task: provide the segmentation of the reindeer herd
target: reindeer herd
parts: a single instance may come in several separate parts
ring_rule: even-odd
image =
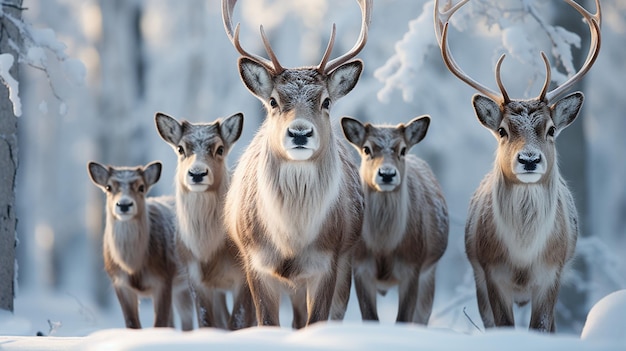
[[[236,0],[222,0],[222,15],[226,34],[241,56],[238,61],[239,76],[248,90],[263,103],[268,114],[231,173],[225,159],[242,132],[244,117],[240,113],[209,123],[189,123],[158,112],[154,118],[158,134],[178,155],[174,196],[146,197],[150,189],[160,178],[162,166],[159,161],[136,167],[116,167],[89,162],[88,175],[106,194],[106,216],[103,244],[104,265],[114,287],[128,328],[140,328],[138,298],[145,295],[154,299],[154,327],[173,327],[175,314],[180,317],[180,328],[213,327],[233,330],[259,325],[278,326],[281,295],[288,295],[293,309],[293,328],[301,328],[320,321],[344,319],[353,280],[363,320],[378,320],[376,297],[396,285],[399,296],[397,322],[428,324],[434,300],[436,265],[447,248],[449,223],[447,207],[443,192],[428,164],[408,151],[425,137],[431,120],[426,114],[398,126],[369,124],[347,116],[340,120],[343,136],[334,130],[330,110],[334,103],[355,88],[363,69],[363,62],[355,58],[366,44],[373,0],[358,0],[362,16],[360,36],[351,50],[337,58],[330,60],[335,36],[334,25],[326,51],[317,67],[283,68],[261,26],[260,34],[269,59],[247,52],[239,43],[239,25],[233,26],[232,16]],[[471,100],[478,120],[499,140],[493,170],[486,175],[471,200],[465,230],[465,250],[474,272],[479,311],[485,327],[514,325],[513,304],[531,304],[531,329],[555,332],[555,310],[562,272],[572,258],[578,234],[577,215],[572,196],[558,170],[554,138],[576,118],[584,100],[580,91],[556,100],[591,68],[600,50],[600,0],[593,15],[572,0],[564,0],[581,14],[591,30],[591,47],[581,70],[550,92],[550,65],[545,55],[546,79],[539,97],[528,100],[510,99],[500,79],[502,56],[495,67],[498,94],[467,76],[452,58],[447,42],[448,20],[467,0],[442,10],[435,0],[435,31],[444,63],[455,76],[480,92]],[[360,156],[360,167],[347,146],[352,144]]]

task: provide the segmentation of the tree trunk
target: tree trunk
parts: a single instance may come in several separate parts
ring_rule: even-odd
[[[0,84],[0,308],[13,312],[14,304],[16,267],[15,260],[16,234],[17,220],[15,212],[15,193],[16,173],[18,165],[17,118],[14,114],[12,102],[8,99],[9,93],[8,89],[4,84]],[[10,71],[11,76],[17,79],[18,75],[18,53],[10,46],[10,41],[18,43],[20,38],[18,30],[5,16],[0,16],[0,53],[13,55],[15,59]],[[21,12],[22,0],[12,1],[11,6],[3,6],[3,12],[19,20],[21,19]]]

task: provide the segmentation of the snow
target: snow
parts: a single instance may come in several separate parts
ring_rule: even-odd
[[[586,340],[593,340],[597,341],[604,340],[614,340],[622,342],[622,345],[626,345],[626,290],[619,290],[606,296],[593,306],[589,313],[584,327],[581,334],[581,339]]]
[[[501,350],[505,344],[507,351],[546,350],[626,350],[626,337],[623,332],[626,321],[626,289],[611,294],[601,300],[591,309],[581,336],[570,334],[543,334],[528,330],[524,327],[491,329],[485,332],[473,328],[462,331],[441,324],[437,317],[431,318],[431,326],[393,323],[393,311],[396,299],[386,297],[379,300],[382,322],[361,322],[356,308],[353,294],[346,319],[342,322],[324,322],[299,330],[293,330],[288,327],[255,327],[232,332],[212,328],[198,329],[188,332],[167,328],[147,328],[140,330],[123,329],[120,312],[99,314],[89,306],[83,305],[78,298],[68,295],[53,295],[27,294],[16,300],[16,315],[0,310],[0,349],[4,351],[31,350],[79,350],[94,351],[117,350],[170,350],[174,349],[195,350],[217,349],[240,350],[298,350],[358,350],[362,351],[387,349],[398,350]],[[141,304],[142,318],[150,315],[150,304]],[[34,322],[42,317],[43,313],[49,313],[55,320]],[[282,304],[281,317],[288,317],[288,305]],[[33,336],[36,329],[42,334],[50,336]],[[68,336],[57,336],[69,332]]]
[[[22,108],[21,101],[18,95],[19,93],[19,82],[13,78],[9,71],[13,65],[14,61],[13,55],[9,54],[0,54],[0,81],[8,88],[9,92],[9,98],[13,105],[13,112],[15,116],[19,117],[22,113]]]

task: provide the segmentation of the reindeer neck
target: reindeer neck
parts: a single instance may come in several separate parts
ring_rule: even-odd
[[[104,238],[105,242],[105,249],[108,249],[113,261],[129,274],[135,273],[141,270],[146,253],[147,254],[150,238],[150,224],[147,211],[144,211],[136,217],[132,219],[124,221],[117,220],[112,214],[107,214],[107,219]]]

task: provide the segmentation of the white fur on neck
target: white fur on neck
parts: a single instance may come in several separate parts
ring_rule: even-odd
[[[529,266],[535,262],[544,249],[556,225],[557,207],[557,186],[558,180],[552,180],[548,183],[536,184],[513,184],[509,186],[504,185],[503,177],[499,176],[498,184],[493,187],[492,194],[494,217],[497,234],[507,248],[512,261],[522,266]],[[557,173],[552,177],[558,177]]]
[[[109,249],[109,253],[116,264],[129,274],[133,274],[142,269],[143,262],[148,249],[150,237],[149,233],[150,229],[150,225],[147,214],[145,213],[132,219],[121,221],[115,219],[111,214],[107,214],[107,220],[104,237],[104,247]]]
[[[268,170],[264,164],[259,164],[258,174],[259,190],[259,198],[263,201],[257,204],[261,220],[273,243],[284,256],[293,256],[316,239],[324,222],[327,218],[328,213],[338,198],[341,177],[339,166],[326,168],[314,162],[301,162],[281,162],[278,170]],[[276,183],[272,179],[277,176],[279,178],[277,190],[272,184]]]
[[[406,181],[401,181],[400,188],[392,192],[385,191],[383,192],[373,190],[364,182],[365,208],[365,212],[362,235],[367,247],[375,252],[389,252],[395,249],[403,239],[406,229],[408,213],[408,191]]]
[[[193,192],[182,189],[182,185],[178,183],[176,194],[176,210],[179,227],[179,234],[182,241],[198,260],[203,261],[209,260],[222,245],[226,237],[226,233],[222,223],[222,209],[223,197],[217,191]]]

